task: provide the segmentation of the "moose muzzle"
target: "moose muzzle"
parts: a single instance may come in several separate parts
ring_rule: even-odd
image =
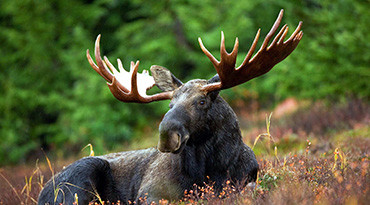
[[[181,109],[174,109],[167,112],[164,118],[160,124],[159,129],[159,135],[160,133],[158,145],[157,147],[159,151],[164,152],[170,152],[176,154],[180,153],[184,148],[189,138],[189,131],[185,128],[186,122],[187,117],[178,118],[185,115]]]

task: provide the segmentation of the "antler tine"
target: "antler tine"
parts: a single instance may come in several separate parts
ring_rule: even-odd
[[[251,46],[251,47],[248,52],[243,62],[239,68],[238,69],[241,67],[242,67],[247,63],[251,60],[250,59],[252,56],[256,48],[259,38],[261,29],[258,29],[257,33],[256,34],[255,38]]]
[[[99,34],[96,40],[95,45],[95,58],[100,71],[103,75],[103,76],[108,82],[112,82],[113,75],[112,74],[107,68],[103,61],[101,57],[100,48],[100,41],[101,35]]]
[[[284,42],[284,40],[288,32],[289,28],[286,24],[285,27],[286,25],[286,30],[285,28],[283,33],[281,37],[277,43],[280,44],[283,42]],[[283,30],[284,29],[281,30],[282,32]]]
[[[203,44],[203,43],[200,37],[198,37],[198,41],[202,50],[210,60],[214,66],[215,68],[219,65],[219,61],[207,50]]]
[[[234,67],[235,67],[238,50],[239,44],[238,38],[236,38],[232,52],[230,53],[227,52],[225,46],[225,40],[223,30],[221,33],[221,42],[220,51],[221,57],[220,62],[221,66],[217,68],[216,69],[219,74],[219,70],[222,69],[224,70],[223,74],[226,74],[233,71]],[[226,69],[228,70],[225,70]]]
[[[134,96],[140,96],[138,91],[137,84],[137,75],[139,63],[139,61],[138,61],[133,65],[133,61],[131,62],[131,66],[130,70],[132,68],[132,64],[133,66],[133,71],[131,79],[131,94]]]
[[[106,56],[102,57],[104,58],[104,62],[106,66],[111,70],[109,71],[113,73],[113,77],[116,72],[117,71],[113,65]]]
[[[304,22],[300,21],[296,29],[291,36],[287,41],[287,42],[293,40],[293,38],[294,38],[298,35],[300,35],[302,38],[303,32],[299,29],[301,29],[303,23]]]
[[[280,31],[276,36],[270,45],[267,49],[271,49],[270,48],[278,43],[282,43],[280,42],[283,41],[288,31],[289,27],[288,28],[287,24],[285,24]]]
[[[107,82],[111,81],[109,77],[110,76],[105,76],[101,71],[99,67],[95,64],[90,55],[89,50],[88,48],[86,53],[89,63],[95,71],[107,81],[109,81]]]
[[[92,57],[90,55],[89,49],[87,49],[86,54],[87,58],[89,63],[92,67],[98,74],[102,76],[102,75],[99,68],[98,67],[94,62],[92,59]]]
[[[220,46],[221,60],[225,59],[222,57],[227,57],[232,56],[233,58],[237,55],[238,51],[239,43],[238,38],[236,37],[233,49],[231,53],[229,53],[226,51],[225,44],[225,40],[224,33],[225,32],[221,31],[221,44]],[[236,57],[235,57],[235,61],[236,61]]]
[[[105,63],[112,72],[113,72],[113,78],[115,78],[114,75],[118,74],[117,73],[117,71],[113,65],[108,59],[105,55],[104,57],[104,61]],[[121,90],[125,92],[126,93],[130,92],[129,91],[129,89],[127,88],[118,81],[117,80],[116,84],[120,89]],[[120,65],[119,63],[119,67],[123,65],[122,64]],[[112,83],[113,81],[113,80],[112,78]],[[123,67],[122,68],[124,71]],[[109,82],[108,83],[109,85]]]
[[[273,36],[276,32],[281,22],[283,15],[284,10],[282,9],[281,9],[277,19],[276,20],[274,24],[269,32],[266,36],[260,49],[260,50],[264,50],[266,49],[269,42]]]

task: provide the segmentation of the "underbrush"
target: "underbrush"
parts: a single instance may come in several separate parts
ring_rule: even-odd
[[[276,204],[367,204],[370,199],[370,131],[369,105],[359,101],[354,101],[346,105],[336,105],[326,109],[325,105],[317,104],[294,113],[289,117],[277,119],[267,117],[266,121],[263,126],[258,129],[258,133],[254,130],[243,130],[243,135],[247,144],[254,148],[260,168],[256,183],[251,183],[244,187],[237,186],[228,181],[220,194],[216,194],[211,183],[187,191],[183,200],[172,202],[165,200],[160,201],[160,204]],[[37,197],[45,182],[54,174],[54,170],[60,170],[66,162],[57,162],[53,165],[47,158],[46,162],[36,163],[35,169],[28,166],[20,166],[0,169],[0,204],[36,204]],[[281,124],[277,122],[285,121]]]

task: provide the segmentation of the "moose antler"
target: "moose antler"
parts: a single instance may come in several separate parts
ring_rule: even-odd
[[[259,38],[260,32],[259,28],[252,45],[243,62],[237,69],[235,66],[239,43],[237,37],[236,39],[232,53],[226,53],[224,35],[221,31],[221,44],[220,48],[221,60],[219,61],[205,48],[200,38],[198,38],[199,43],[202,50],[212,62],[220,78],[220,82],[209,84],[204,86],[203,89],[208,92],[216,90],[226,89],[241,84],[266,73],[272,69],[277,64],[287,57],[296,47],[300,41],[303,35],[303,31],[300,31],[302,23],[300,21],[298,26],[289,39],[284,42],[284,38],[286,37],[288,30],[288,26],[285,24],[268,47],[269,42],[277,30],[283,16],[283,8],[280,12],[278,17],[273,26],[265,38],[261,47],[254,57],[251,59]]]
[[[107,57],[104,56],[104,62],[102,59],[100,53],[100,39],[101,35],[98,35],[95,44],[95,56],[97,64],[95,64],[90,55],[89,50],[87,50],[87,57],[90,64],[94,70],[106,80],[109,88],[113,95],[119,100],[125,102],[150,103],[148,102],[171,99],[173,92],[166,92],[155,94],[150,96],[146,95],[146,91],[152,88],[155,84],[153,77],[149,75],[148,71],[144,70],[143,73],[138,73],[139,60],[135,64],[132,60],[130,68],[130,72],[128,72],[123,68],[122,63],[119,58],[117,60],[120,73],[115,68],[110,62]],[[136,83],[139,81],[140,84]]]

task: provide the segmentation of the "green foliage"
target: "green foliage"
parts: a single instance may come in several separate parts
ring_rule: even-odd
[[[234,39],[237,35],[241,43],[239,53],[238,64],[242,61],[251,44],[258,27],[262,29],[262,37],[266,35],[281,8],[285,8],[285,16],[283,22],[290,25],[290,34],[301,19],[304,23],[303,29],[305,34],[301,43],[293,54],[277,66],[267,76],[222,93],[229,99],[259,99],[263,104],[270,105],[289,96],[304,98],[320,99],[328,97],[332,99],[341,99],[349,95],[369,99],[370,91],[368,84],[370,56],[366,54],[370,46],[368,28],[370,4],[366,1],[357,0],[327,1],[278,1],[233,1],[229,0],[217,1],[178,0],[174,1],[149,1],[137,0],[125,1],[103,0],[91,1],[57,0],[22,0],[18,1],[3,0],[0,9],[0,164],[21,162],[26,160],[43,147],[46,151],[53,150],[76,152],[89,143],[93,144],[98,154],[141,135],[148,126],[156,130],[154,120],[159,120],[166,110],[168,102],[158,102],[147,105],[125,104],[114,99],[105,85],[104,80],[93,71],[88,64],[85,55],[85,50],[93,48],[95,37],[102,33],[102,52],[114,62],[117,57],[121,57],[126,68],[131,61],[141,60],[140,69],[147,69],[153,64],[163,65],[184,81],[194,78],[211,78],[215,73],[214,68],[199,48],[196,37],[201,37],[208,49],[218,58],[220,31],[225,31],[227,50],[232,50]]]
[[[295,53],[272,72],[277,72],[276,78],[269,78],[274,81],[273,85],[277,87],[276,91],[284,97],[290,95],[308,98],[322,99],[329,96],[334,99],[342,98],[348,95],[353,95],[362,98],[368,98],[370,95],[368,80],[370,73],[369,65],[370,59],[367,53],[370,46],[369,40],[370,36],[365,25],[370,19],[370,13],[364,11],[370,9],[370,3],[362,1],[313,1],[307,8],[303,9],[299,19],[303,19],[304,25],[305,36],[299,47],[300,52]]]
[[[269,190],[277,186],[278,181],[281,180],[276,176],[272,174],[274,173],[266,173],[266,174],[262,176],[259,180],[259,183],[261,187],[260,188],[265,190]]]

